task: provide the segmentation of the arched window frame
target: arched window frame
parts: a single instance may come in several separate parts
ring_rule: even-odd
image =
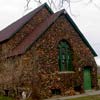
[[[59,56],[58,54],[59,67],[59,70],[62,71],[73,71],[72,60],[72,51],[69,44],[68,44],[66,40],[63,40],[59,42],[58,49],[59,49],[58,52]]]

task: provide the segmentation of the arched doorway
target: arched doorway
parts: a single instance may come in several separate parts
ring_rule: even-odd
[[[84,90],[91,90],[92,86],[91,75],[91,68],[89,67],[84,67],[83,76],[84,82],[83,86],[84,84]]]

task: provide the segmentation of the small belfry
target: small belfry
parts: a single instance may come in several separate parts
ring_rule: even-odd
[[[25,98],[31,97],[40,99],[41,98],[50,98],[51,96],[58,95],[75,95],[78,91],[78,93],[82,93],[86,90],[97,89],[97,66],[94,57],[98,55],[96,53],[81,32],[69,15],[63,10],[54,13],[49,6],[45,3],[31,12],[21,18],[4,29],[4,30],[0,31],[0,66],[1,70],[0,75],[0,92],[5,95],[10,96],[21,96],[22,93],[25,93]]]

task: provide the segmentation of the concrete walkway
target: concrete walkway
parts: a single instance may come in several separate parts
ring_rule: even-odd
[[[88,96],[95,95],[99,95],[100,94],[100,90],[96,91],[94,90],[90,90],[92,91],[86,91],[86,93],[78,95],[70,96],[58,97],[53,97],[49,99],[44,99],[47,100],[63,100],[75,98]]]

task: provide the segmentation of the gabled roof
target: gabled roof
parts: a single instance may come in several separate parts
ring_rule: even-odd
[[[48,28],[61,14],[65,11],[63,10],[60,11],[52,15],[48,18],[42,23],[28,36],[13,50],[9,53],[8,53],[7,57],[18,55],[25,53],[26,50],[39,38],[42,34],[43,33],[47,30],[45,29],[49,29]]]
[[[38,12],[44,7],[46,7],[50,13],[53,13],[53,11],[49,8],[47,4],[46,3],[42,5],[34,10],[28,14],[24,16],[18,20],[7,27],[1,31],[0,32],[0,42],[2,42],[8,39],[12,36],[18,31],[19,31],[19,28],[20,30],[23,26],[24,25]]]
[[[10,52],[8,53],[7,57],[9,57],[19,55],[25,53],[28,48],[43,34],[50,26],[51,25],[54,23],[61,14],[64,14],[65,10],[62,10],[52,15],[48,18],[36,28],[33,32],[33,33],[28,36],[14,49]],[[86,39],[80,31],[76,25],[68,14],[67,12],[65,15],[67,19],[76,31],[79,35],[80,37],[87,46],[87,48],[88,46],[94,56],[98,56],[97,55]]]

